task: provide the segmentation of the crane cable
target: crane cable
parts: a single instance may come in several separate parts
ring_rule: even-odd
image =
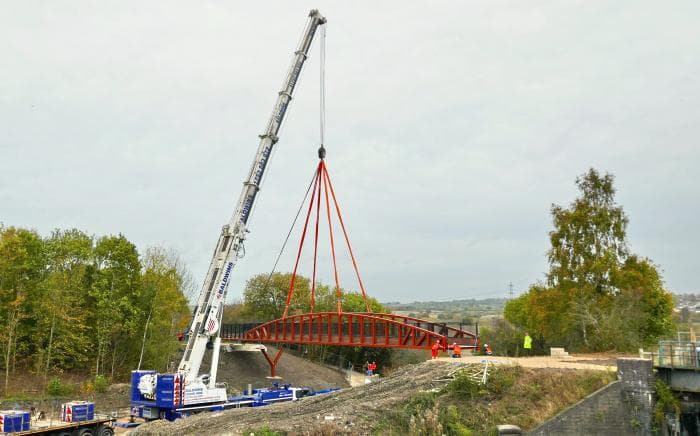
[[[288,291],[284,312],[282,318],[286,319],[292,298],[297,271],[314,203],[316,200],[316,218],[314,238],[313,269],[313,274],[311,282],[310,299],[311,311],[314,312],[315,300],[315,285],[316,278],[320,211],[322,191],[325,191],[325,206],[328,224],[335,283],[337,312],[342,314],[342,303],[333,232],[333,226],[331,222],[331,206],[329,196],[330,192],[338,219],[339,220],[360,288],[367,312],[372,313],[348,235],[343,220],[339,205],[326,168],[324,160],[326,152],[325,147],[325,58],[326,27],[324,24],[321,28],[320,57],[320,88],[319,111],[320,135],[320,147],[317,153],[320,161],[312,179],[313,188],[294,268]]]
[[[267,290],[269,284],[276,270],[279,261],[283,253],[290,238],[292,232],[294,228],[299,217],[301,211],[307,199],[312,186],[316,178],[315,174],[311,179],[304,196],[301,202],[283,243],[274,263],[272,270],[271,270],[263,287],[264,290]]]
[[[319,109],[320,123],[320,146],[323,150],[325,141],[325,110],[326,112],[325,103],[325,60],[326,56],[325,52],[326,38],[326,25],[321,26],[320,56],[320,99],[319,103],[320,107]]]

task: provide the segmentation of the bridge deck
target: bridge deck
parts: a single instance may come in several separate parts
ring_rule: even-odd
[[[244,342],[304,344],[417,349],[430,349],[437,341],[444,347],[455,342],[463,348],[470,349],[479,347],[477,334],[442,323],[435,323],[415,318],[391,314],[354,312],[350,313],[321,312],[295,315],[259,324],[222,325],[221,338],[225,340],[236,340]]]

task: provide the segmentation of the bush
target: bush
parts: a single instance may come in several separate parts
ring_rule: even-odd
[[[97,375],[95,378],[94,383],[94,390],[99,393],[105,393],[110,384],[108,380],[105,376],[101,375]]]
[[[53,377],[48,383],[47,388],[47,393],[51,396],[64,396],[69,395],[73,393],[73,388],[70,384],[64,383],[61,379],[57,377]]]
[[[95,385],[90,381],[86,381],[80,384],[80,391],[82,394],[89,395],[94,393],[95,391]]]
[[[676,417],[680,416],[680,402],[671,389],[661,380],[656,380],[656,403],[653,414],[655,423],[660,426],[665,420],[666,413],[673,413]]]
[[[440,420],[442,427],[448,435],[463,436],[471,436],[472,432],[463,422],[458,408],[454,405],[449,405],[447,408],[440,411]]]
[[[398,408],[386,410],[382,417],[383,419],[377,423],[374,434],[380,435],[389,434],[442,434],[432,427],[439,425],[438,416],[436,401],[437,395],[433,392],[418,392],[411,397],[404,405]]]
[[[487,378],[487,386],[489,391],[497,395],[502,395],[504,394],[513,387],[521,371],[521,367],[517,366],[510,368],[494,367],[490,368],[488,377]]]
[[[486,393],[485,387],[481,386],[479,382],[474,380],[464,371],[460,371],[455,374],[454,379],[447,384],[443,389],[444,391],[449,393],[452,398],[463,400],[472,400],[480,397]]]

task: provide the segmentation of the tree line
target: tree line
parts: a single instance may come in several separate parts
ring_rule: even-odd
[[[0,350],[7,394],[9,376],[18,371],[30,371],[45,376],[64,371],[88,371],[92,374],[120,378],[136,367],[165,370],[177,347],[176,332],[187,324],[189,317],[186,294],[190,292],[193,284],[188,272],[175,253],[159,248],[150,248],[140,255],[134,244],[122,235],[94,237],[76,229],[53,231],[49,237],[42,237],[35,230],[0,225]]]

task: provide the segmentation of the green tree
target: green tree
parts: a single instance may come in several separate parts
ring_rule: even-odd
[[[275,273],[270,276],[266,274],[258,274],[247,281],[244,293],[245,314],[257,321],[267,321],[279,318],[283,315],[284,310],[292,275],[291,273]],[[298,275],[295,280],[293,293],[288,314],[305,313],[310,311],[310,280]]]
[[[34,324],[33,314],[36,310],[36,303],[40,298],[37,290],[45,272],[44,265],[45,261],[43,244],[40,238],[35,232],[12,227],[6,228],[0,226],[0,337],[5,374],[5,393],[7,393],[10,372],[14,367],[18,353],[21,357],[30,351],[32,345],[31,334]]]
[[[627,219],[622,207],[615,202],[614,177],[609,174],[601,175],[593,168],[575,180],[581,195],[567,208],[554,204],[551,210],[554,228],[549,234],[551,246],[548,255],[550,266],[546,283],[532,286],[526,294],[507,303],[504,313],[507,319],[522,329],[541,335],[548,343],[592,350],[617,349],[634,349],[640,345],[652,343],[673,329],[671,295],[664,290],[661,278],[655,266],[648,260],[629,253],[626,240]]]
[[[138,253],[135,246],[122,235],[99,238],[95,247],[95,270],[90,295],[93,301],[96,338],[95,375],[105,373],[105,366],[109,364],[110,376],[114,376],[115,370],[130,357],[129,352],[134,350],[134,344],[139,344],[138,333],[143,331],[138,327],[143,319],[143,309],[137,304],[140,300],[140,265]]]
[[[673,301],[671,293],[664,290],[662,279],[656,267],[647,259],[641,259],[635,254],[626,259],[623,265],[614,275],[614,282],[618,290],[617,299],[630,310],[632,315],[626,319],[634,321],[634,330],[638,335],[638,341],[645,345],[649,345],[657,342],[658,338],[673,331],[675,327],[672,320],[673,306]]]
[[[35,355],[35,366],[43,371],[45,384],[49,373],[53,368],[68,369],[81,369],[91,356],[91,331],[87,318],[88,313],[85,309],[87,302],[87,289],[93,254],[93,238],[76,229],[66,231],[56,230],[44,242],[46,247],[48,270],[43,285],[43,296],[39,305],[40,311],[36,313],[37,329],[35,336],[39,340],[39,347]]]
[[[181,262],[175,253],[167,251],[160,247],[152,247],[147,249],[142,259],[143,269],[141,280],[142,291],[140,298],[139,306],[142,310],[141,316],[145,318],[142,323],[143,328],[141,342],[141,346],[137,368],[145,367],[166,370],[168,363],[177,350],[178,344],[176,337],[176,331],[185,328],[190,316],[185,295],[190,284],[188,280],[189,274],[182,266]]]
[[[620,206],[615,203],[614,177],[608,173],[602,176],[593,168],[575,180],[581,195],[567,208],[554,204],[551,210],[554,228],[549,234],[551,246],[548,255],[550,270],[547,276],[549,286],[568,294],[567,299],[571,305],[570,317],[577,325],[579,337],[586,347],[590,347],[589,329],[596,330],[599,320],[596,315],[600,312],[597,306],[599,297],[616,291],[611,279],[613,274],[627,254],[625,237],[628,220]]]
[[[575,180],[581,195],[567,208],[557,205],[552,205],[551,212],[555,229],[549,233],[551,246],[548,255],[550,270],[547,276],[549,285],[566,289],[573,288],[582,294],[586,292],[596,292],[600,294],[613,291],[614,287],[611,281],[611,275],[628,254],[625,238],[628,221],[621,206],[617,205],[614,198],[615,190],[613,185],[614,179],[610,174],[601,175],[593,168]]]
[[[175,330],[183,327],[189,317],[185,295],[192,292],[193,286],[190,275],[175,253],[159,249],[148,249],[142,262],[134,245],[122,235],[95,238],[75,229],[54,231],[49,237],[43,238],[34,231],[0,225],[0,357],[0,366],[5,376],[5,393],[7,393],[9,378],[16,366],[26,371],[32,369],[47,380],[52,373],[66,370],[83,372],[94,364],[95,375],[107,374],[112,378],[136,367],[143,347],[143,364],[163,370],[177,344]]]

